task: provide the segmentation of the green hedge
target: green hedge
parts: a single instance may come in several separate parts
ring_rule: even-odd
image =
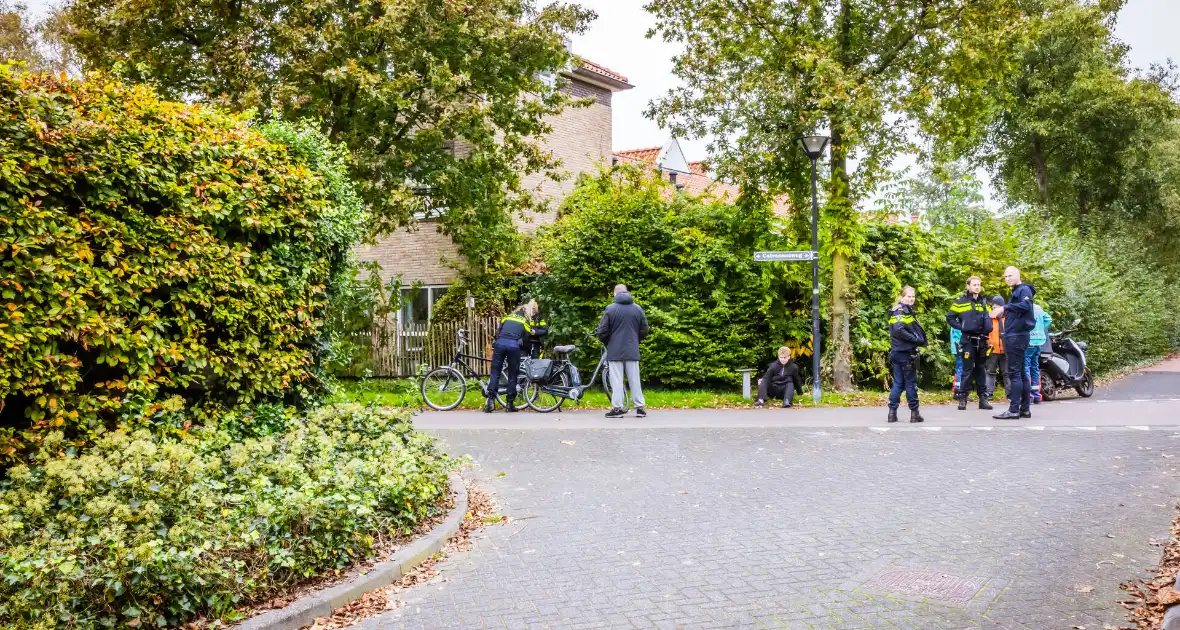
[[[224,115],[208,108],[160,101],[148,87],[130,87],[97,76],[81,81],[16,73],[0,64],[0,458],[14,456],[51,430],[63,430],[68,440],[82,440],[142,414],[152,414],[163,401],[174,397],[193,409],[209,411],[259,401],[304,402],[322,389],[323,363],[333,347],[323,319],[337,279],[348,271],[350,249],[363,225],[365,212],[345,174],[345,155],[310,128],[279,124],[253,129],[244,117]]]
[[[810,341],[810,266],[796,263],[755,264],[751,257],[757,249],[810,249],[797,225],[779,225],[765,209],[694,199],[627,168],[583,181],[565,202],[560,220],[540,239],[549,271],[532,288],[551,318],[553,342],[580,342],[596,324],[616,282],[627,283],[651,320],[652,332],[644,346],[644,378],[667,385],[737,384],[735,369],[762,366],[782,343],[798,347],[806,357]],[[982,276],[986,295],[1009,295],[1001,276],[1006,265],[1017,265],[1037,290],[1037,299],[1055,319],[1055,330],[1081,317],[1079,337],[1090,342],[1089,361],[1099,374],[1164,354],[1180,345],[1180,289],[1169,270],[1154,268],[1137,256],[1124,255],[1141,247],[1133,239],[1107,233],[1099,244],[1087,241],[1073,233],[1015,217],[964,216],[929,229],[907,224],[895,225],[865,217],[865,244],[850,262],[853,365],[855,382],[874,388],[889,385],[887,312],[904,284],[916,287],[918,315],[932,342],[922,361],[922,379],[927,386],[949,386],[953,366],[945,313],[972,274]],[[823,334],[828,335],[828,296],[823,295]],[[597,349],[582,356],[584,364],[597,360]],[[821,264],[821,283],[831,275],[825,262]]]
[[[631,168],[622,168],[582,182],[565,201],[559,221],[541,236],[547,269],[532,288],[552,326],[552,341],[585,346],[580,358],[587,366],[598,360],[599,348],[585,336],[595,329],[616,283],[626,283],[651,322],[651,333],[644,344],[644,378],[670,385],[733,381],[735,367],[750,367],[762,360],[777,342],[771,333],[773,297],[785,291],[783,283],[773,281],[771,271],[753,262],[754,247],[770,232],[771,216],[768,207],[740,211],[730,204],[674,193],[674,189]]]
[[[0,627],[20,629],[175,626],[198,617],[233,619],[237,608],[248,600],[269,596],[307,578],[370,557],[377,539],[403,533],[441,510],[450,462],[429,437],[414,431],[406,416],[356,405],[324,408],[272,436],[239,440],[226,431],[208,428],[187,439],[162,439],[144,430],[130,434],[120,431],[105,435],[81,455],[66,447],[59,432],[51,433],[32,463],[13,466],[0,484]]]

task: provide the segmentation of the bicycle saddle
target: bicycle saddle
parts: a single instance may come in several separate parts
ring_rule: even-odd
[[[576,350],[577,345],[563,345],[559,346],[555,346],[553,349],[554,352],[558,354],[568,354]]]

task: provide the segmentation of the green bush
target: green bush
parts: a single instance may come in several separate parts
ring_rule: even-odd
[[[581,182],[565,203],[560,220],[540,238],[549,270],[532,288],[550,317],[554,342],[581,342],[597,323],[614,283],[627,283],[650,318],[653,331],[644,345],[644,379],[667,385],[737,383],[736,368],[761,366],[781,343],[798,347],[805,358],[810,346],[810,267],[796,263],[753,264],[752,253],[759,249],[808,249],[775,223],[764,209],[691,198],[632,170],[618,169]],[[972,274],[982,276],[986,296],[1011,293],[1001,278],[1006,265],[1018,266],[1059,329],[1081,317],[1079,337],[1090,342],[1091,368],[1100,374],[1164,354],[1180,345],[1180,290],[1166,272],[1125,253],[1139,248],[1134,240],[1107,233],[1100,244],[1087,241],[1072,232],[1014,217],[994,218],[985,212],[942,217],[934,228],[891,224],[867,217],[863,229],[865,244],[849,262],[854,381],[875,387],[888,387],[888,312],[904,284],[916,287],[918,316],[931,341],[921,364],[924,384],[937,387],[950,382],[953,366],[945,313]],[[823,296],[822,333],[828,335],[827,296]],[[597,350],[592,343],[582,362],[597,361]]]
[[[986,296],[1011,294],[1001,277],[1006,266],[1014,265],[1022,269],[1022,279],[1035,287],[1037,301],[1054,319],[1053,330],[1062,330],[1078,318],[1082,320],[1077,337],[1089,341],[1088,362],[1092,370],[1100,374],[1166,354],[1180,345],[1180,320],[1173,315],[1180,307],[1180,291],[1165,272],[1142,259],[1119,254],[1138,249],[1133,240],[1108,234],[1102,243],[1090,243],[1071,231],[1027,223],[1017,217],[974,224],[938,226],[932,229],[871,223],[866,226],[867,242],[854,266],[860,290],[855,301],[853,343],[857,382],[883,384],[888,380],[885,364],[888,347],[887,308],[905,283],[915,287],[918,299],[915,307],[931,341],[922,361],[924,377],[930,383],[949,383],[953,368],[945,313],[953,299],[964,292],[965,279],[975,274],[982,277]]]
[[[753,262],[753,252],[773,237],[769,207],[739,208],[727,203],[684,195],[665,183],[630,168],[619,168],[583,181],[565,201],[559,221],[541,236],[547,270],[532,287],[552,326],[550,337],[555,342],[584,345],[583,362],[596,362],[600,350],[584,336],[595,329],[616,283],[626,283],[651,322],[651,333],[643,345],[645,379],[669,385],[737,382],[736,368],[750,368],[771,356],[784,339],[804,346],[810,331],[810,321],[794,319],[781,310],[783,296],[789,294],[798,306],[805,295],[801,285],[789,285],[776,273],[782,268]]]
[[[146,431],[107,433],[81,454],[65,448],[59,431],[51,433],[31,463],[13,466],[0,485],[0,626],[24,629],[174,626],[200,616],[233,620],[236,608],[248,600],[265,597],[302,580],[371,556],[377,540],[406,532],[440,510],[447,488],[448,457],[438,451],[432,438],[414,431],[406,416],[356,405],[320,409],[305,420],[295,420],[284,433],[238,441],[225,431],[207,427],[188,439],[161,439]]]
[[[11,457],[52,430],[61,430],[69,441],[84,440],[129,419],[158,412],[161,401],[175,399],[204,414],[259,401],[301,405],[323,389],[324,361],[332,357],[333,332],[325,328],[325,310],[350,266],[350,250],[365,222],[363,208],[346,175],[346,156],[311,128],[279,123],[253,130],[245,117],[225,115],[205,107],[161,101],[146,87],[128,87],[99,76],[83,81],[17,74],[0,64],[0,458]]]

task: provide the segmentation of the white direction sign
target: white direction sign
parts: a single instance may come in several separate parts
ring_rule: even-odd
[[[754,261],[759,262],[786,261],[811,261],[816,258],[814,251],[762,251],[754,253]]]

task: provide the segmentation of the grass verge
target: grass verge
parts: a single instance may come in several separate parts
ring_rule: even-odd
[[[417,383],[411,379],[367,379],[343,382],[337,396],[339,402],[373,403],[384,406],[421,408],[425,406],[417,389]],[[648,409],[726,409],[750,407],[754,401],[744,399],[739,391],[726,391],[707,389],[681,389],[645,388],[644,393]],[[869,407],[884,406],[888,399],[888,392],[875,390],[856,390],[851,392],[823,392],[819,405],[814,404],[809,391],[795,397],[796,407]],[[606,409],[610,407],[609,399],[600,388],[589,390],[580,405],[568,401],[563,407],[564,410],[579,409]],[[924,390],[919,393],[920,400],[927,404],[951,402],[952,398],[949,390]],[[477,410],[483,402],[477,387],[472,385],[459,409]]]

